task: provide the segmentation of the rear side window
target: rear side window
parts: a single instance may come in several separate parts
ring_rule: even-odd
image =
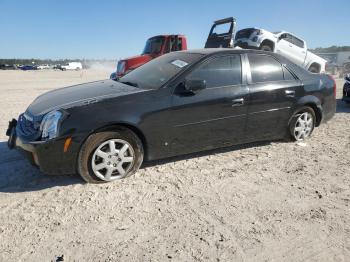
[[[303,41],[298,38],[294,36],[293,37],[293,41],[294,45],[295,45],[301,48],[304,48],[304,41]]]
[[[291,74],[289,70],[284,67],[283,69],[284,75],[284,79],[287,80],[295,80],[295,77]]]
[[[282,68],[282,66],[277,60],[270,56],[264,55],[252,54],[248,54],[252,80],[253,83],[267,82],[284,80],[284,76]]]
[[[206,82],[207,88],[210,88],[224,86],[238,85],[242,83],[241,70],[241,62],[240,55],[231,55],[229,56],[225,56],[214,58],[205,63],[201,65],[197,68],[192,71],[187,78],[193,80],[205,80]]]

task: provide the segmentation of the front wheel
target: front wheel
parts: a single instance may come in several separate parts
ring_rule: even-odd
[[[99,183],[110,182],[130,176],[134,174],[138,170],[142,163],[143,159],[143,148],[142,143],[135,133],[129,130],[121,127],[118,131],[110,132],[102,132],[91,135],[86,141],[82,147],[78,159],[78,172],[85,181],[89,183]]]
[[[298,111],[293,117],[289,127],[290,131],[290,134],[293,140],[298,141],[303,141],[310,137],[314,129],[316,121],[315,113],[313,109],[309,107],[304,107]]]

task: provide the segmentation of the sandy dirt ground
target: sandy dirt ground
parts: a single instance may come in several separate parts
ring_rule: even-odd
[[[22,112],[37,95],[58,87],[84,82],[107,78],[110,72],[88,70],[77,72],[45,71],[30,72],[10,71],[0,71],[0,142],[0,261],[55,261],[63,255],[65,261],[350,261],[350,108],[340,101],[343,80],[338,80],[338,103],[336,116],[328,123],[316,129],[311,139],[304,143],[272,142],[250,144],[149,163],[134,176],[125,180],[103,185],[84,184],[78,176],[49,177],[42,174],[15,151],[6,149],[5,132],[8,120]]]

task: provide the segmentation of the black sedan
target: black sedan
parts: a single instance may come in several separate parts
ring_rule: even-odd
[[[282,57],[276,54],[250,50],[216,49],[204,49],[170,53],[153,60],[116,81],[107,80],[78,85],[55,90],[39,96],[18,119],[10,122],[7,134],[10,138],[8,144],[10,148],[17,147],[27,154],[31,162],[40,167],[43,172],[50,174],[68,174],[77,172],[88,182],[108,182],[135,174],[143,161],[163,158],[232,145],[264,140],[273,140],[287,137],[299,141],[307,139],[315,127],[328,120],[334,115],[336,106],[334,80],[326,75],[312,74]]]

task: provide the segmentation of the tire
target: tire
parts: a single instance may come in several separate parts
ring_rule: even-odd
[[[290,120],[289,129],[289,131],[291,139],[291,140],[296,141],[303,141],[307,139],[311,136],[316,124],[316,116],[314,110],[311,108],[306,106],[301,108],[293,115],[291,122]],[[305,115],[309,116],[312,120],[309,124],[305,123],[304,127],[300,121],[305,120],[305,116]],[[305,132],[303,136],[302,134],[303,130]],[[304,119],[300,119],[300,118],[304,118]]]
[[[266,44],[264,44],[260,46],[260,50],[265,51],[272,52],[273,51],[271,46]]]
[[[84,143],[79,153],[77,167],[78,165],[78,172],[85,181],[89,183],[104,183],[113,181],[131,176],[138,170],[142,163],[144,154],[142,142],[136,134],[130,130],[122,127],[117,130],[112,132],[103,132],[92,134]],[[118,155],[122,152],[125,145],[127,148],[123,155]],[[117,150],[111,150],[111,143],[114,143],[114,148]],[[120,166],[125,172],[124,174],[119,171]],[[125,163],[123,159],[127,160]],[[102,154],[102,157],[98,156]]]
[[[319,69],[316,67],[315,66],[311,66],[309,69],[310,72],[313,73],[319,73]]]

